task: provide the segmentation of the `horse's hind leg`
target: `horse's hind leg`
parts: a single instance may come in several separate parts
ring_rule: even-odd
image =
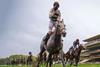
[[[60,52],[60,55],[61,59],[63,66],[64,67],[65,67],[64,57],[64,53],[62,49]]]

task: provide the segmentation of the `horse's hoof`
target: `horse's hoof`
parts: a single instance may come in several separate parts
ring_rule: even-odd
[[[77,66],[75,63],[74,66]]]
[[[39,65],[36,65],[36,67],[39,67]]]

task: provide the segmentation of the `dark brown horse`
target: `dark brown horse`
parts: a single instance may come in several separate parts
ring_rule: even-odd
[[[82,45],[81,43],[79,47],[75,49],[75,52],[74,49],[70,55],[70,51],[69,50],[66,54],[66,61],[69,61],[70,63],[70,67],[71,67],[74,62],[75,62],[75,66],[78,67],[78,63],[80,59],[80,55],[82,50],[85,49]]]
[[[65,59],[66,64],[68,62],[72,63],[73,62],[74,54],[74,49],[71,47],[65,55],[64,57]],[[71,62],[71,60],[72,60],[72,61]]]
[[[59,53],[62,61],[63,67],[65,67],[64,58],[63,59],[64,52],[63,51],[63,47],[62,38],[61,40],[62,34],[64,37],[66,33],[65,30],[65,26],[63,22],[64,21],[61,21],[57,22],[55,26],[55,30],[51,35],[47,43],[47,47],[45,49],[44,45],[44,41],[42,40],[40,48],[39,59],[37,67],[39,67],[39,66],[41,59],[42,53],[46,50],[47,50],[49,54],[48,57],[46,64],[47,62],[46,67],[48,67],[48,63],[49,65],[49,67],[51,67],[51,66],[53,62],[52,56],[56,53]]]

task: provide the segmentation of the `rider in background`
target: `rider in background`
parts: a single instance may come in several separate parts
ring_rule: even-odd
[[[73,46],[74,50],[79,47],[80,44],[79,39],[77,39],[73,42]]]
[[[70,47],[69,50],[71,56],[72,52],[76,50],[76,48],[78,48],[80,44],[79,41],[79,39],[77,39],[73,42],[73,46]]]
[[[45,35],[47,36],[43,39],[45,42],[45,46],[47,42],[50,37],[51,33],[52,35],[52,30],[55,26],[56,22],[60,21],[61,17],[61,14],[59,10],[58,11],[59,5],[59,4],[56,0],[53,5],[53,8],[50,10],[49,15],[50,22],[49,23],[49,32]]]

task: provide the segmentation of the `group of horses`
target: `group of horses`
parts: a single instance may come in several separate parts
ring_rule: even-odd
[[[51,67],[53,63],[54,59],[54,58],[58,58],[58,55],[62,63],[63,67],[66,67],[66,63],[64,62],[69,61],[70,61],[70,67],[75,59],[75,61],[76,67],[79,66],[76,64],[78,64],[81,51],[83,48],[83,46],[81,45],[74,51],[71,52],[71,54],[69,50],[66,54],[64,54],[63,47],[63,42],[61,37],[63,36],[64,38],[66,36],[66,32],[65,29],[66,31],[65,26],[63,20],[58,22],[57,22],[55,26],[55,30],[51,35],[48,41],[47,40],[46,49],[44,45],[46,44],[45,43],[43,39],[40,46],[40,50],[38,58],[38,62],[36,67],[39,67],[41,63],[42,60],[43,62],[43,55],[46,50],[48,52],[48,56],[45,55],[44,57],[46,61],[46,67],[49,67],[47,66]]]
[[[71,50],[69,50],[65,55],[65,61],[70,63],[70,67],[71,67],[74,62],[76,64],[73,64],[77,67],[78,67],[78,64],[80,59],[80,55],[82,50],[85,49],[82,45],[81,43],[79,46],[79,47],[74,50],[74,47],[71,52]]]

